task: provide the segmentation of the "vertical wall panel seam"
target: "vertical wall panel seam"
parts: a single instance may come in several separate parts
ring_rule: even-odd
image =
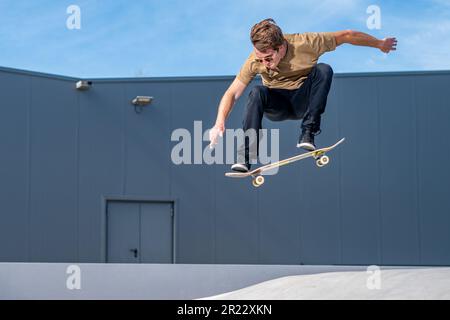
[[[306,256],[305,254],[303,236],[303,232],[302,228],[303,224],[303,215],[302,217],[303,212],[302,208],[303,204],[302,193],[302,185],[301,181],[304,181],[304,179],[301,179],[303,170],[296,170],[296,177],[295,181],[296,181],[298,187],[297,190],[297,195],[296,199],[299,199],[298,206],[294,206],[294,211],[295,209],[298,217],[298,227],[299,253],[299,261],[300,265],[306,264],[305,263]],[[294,179],[291,180],[294,181]]]
[[[77,225],[76,229],[77,255],[77,259],[76,261],[80,262],[80,203],[79,205],[80,199],[80,132],[81,112],[80,99],[80,95],[77,91],[76,95],[77,107],[77,113],[78,117],[77,117],[76,140],[76,163],[77,161],[76,168],[76,186],[77,184],[76,193],[76,213]]]
[[[213,247],[213,263],[216,264],[217,262],[217,186],[219,181],[218,176],[221,172],[220,168],[215,162],[213,170],[213,176],[214,180],[213,181],[214,185],[213,194],[213,202],[212,206],[213,210],[213,222],[212,220],[213,226],[212,233]],[[215,113],[215,111],[214,110],[212,115],[214,120]]]
[[[213,219],[212,224],[213,224],[212,228],[213,250],[213,263],[216,263],[217,257],[217,185],[218,181],[217,177],[218,167],[214,165],[213,174],[214,172],[214,177],[213,184],[214,182],[213,199],[213,207],[212,205],[213,211]]]
[[[415,180],[415,197],[414,195],[415,201],[415,217],[417,225],[417,241],[418,263],[421,264],[421,250],[420,246],[421,240],[420,228],[419,205],[419,198],[418,185],[419,181],[418,176],[418,124],[417,109],[417,105],[415,97],[416,81],[416,77],[413,77],[411,81],[411,95],[410,95],[412,106],[411,106],[413,118],[412,125],[416,128],[413,128],[413,133],[415,134],[414,138],[415,146],[415,166],[414,170]]]
[[[302,229],[301,231],[302,221],[301,212],[298,212],[297,214],[298,218],[297,223],[298,221],[298,235],[299,247],[298,262],[300,265],[304,264],[304,254],[302,244]],[[299,183],[298,181],[301,181],[298,179],[297,178],[296,182]],[[294,207],[295,209],[295,206]],[[300,206],[299,207],[300,209]]]
[[[172,214],[173,212],[172,221],[172,231],[173,233],[172,238],[175,243],[171,244],[173,249],[175,251],[172,253],[173,263],[177,263],[178,245],[178,224],[177,224],[179,212],[175,212],[175,204],[173,201],[172,205]],[[167,83],[168,91],[169,99],[168,97],[169,109],[169,129],[173,130],[173,116],[174,112],[173,111],[174,106],[173,101],[173,83]],[[173,199],[173,166],[172,159],[170,159],[169,166],[169,197]],[[171,144],[169,141],[169,152],[171,155]],[[175,202],[179,200],[174,200]],[[177,217],[174,215],[177,214]]]
[[[433,128],[432,116],[430,110],[432,104],[435,100],[434,96],[430,95],[426,95],[426,101],[425,99],[426,104],[424,109],[425,111],[424,117],[424,121],[422,121],[425,134],[424,133],[425,146],[431,145],[432,134],[430,136],[430,132]],[[433,185],[429,179],[426,183],[429,185],[424,185],[424,190]],[[428,260],[430,264],[435,258],[434,254],[432,256],[428,255]],[[425,218],[427,214],[427,208],[427,204],[425,200],[425,207],[423,207],[425,216],[423,217]],[[424,233],[425,237],[429,239],[430,231],[426,230]],[[425,175],[430,172],[429,168],[427,171],[423,171]],[[434,82],[438,79],[434,78]],[[422,244],[425,245],[425,243]]]
[[[342,164],[342,155],[339,151],[339,174],[338,172],[339,177],[338,204],[339,205],[338,210],[338,227],[339,237],[338,235],[339,243],[339,258],[340,264],[343,264],[343,203],[342,199],[343,195],[343,187]],[[340,138],[342,133],[341,124],[341,109],[343,107],[341,101],[341,93],[340,86],[337,86],[337,102],[338,108],[337,113],[338,133]]]
[[[261,251],[260,253],[261,245],[261,219],[259,207],[260,207],[259,204],[259,189],[257,189],[256,198],[256,204],[257,224],[257,262],[260,263],[261,261]]]
[[[139,229],[138,246],[138,263],[141,263],[142,261],[142,220],[142,206],[143,202],[138,202],[138,222],[139,226],[138,231]]]
[[[216,229],[217,223],[217,187],[218,179],[217,179],[219,167],[215,164],[214,167],[212,171],[213,173],[213,184],[214,186],[212,198],[213,203],[212,204],[213,211],[212,218],[212,231],[213,249],[212,247],[213,253],[213,263],[216,263],[217,255],[217,227]]]
[[[381,139],[380,108],[379,97],[380,93],[379,86],[379,80],[377,77],[375,80],[375,86],[376,106],[376,110],[377,118],[376,116],[377,128],[376,136],[377,144],[377,151],[376,156],[377,170],[378,172],[377,177],[378,209],[378,238],[379,236],[378,245],[378,251],[379,262],[381,266],[383,263],[383,237],[382,224],[383,220],[382,215],[382,210],[381,179],[382,174],[381,163],[381,158],[380,154],[381,150]]]
[[[298,170],[297,173],[297,177],[296,181],[300,181],[299,182],[299,187],[297,191],[299,201],[299,205],[296,209],[300,218],[299,218],[300,248],[301,253],[303,256],[301,260],[303,265],[307,259],[305,252],[305,243],[303,235],[304,226],[303,223],[304,219],[303,218],[303,213],[305,212],[304,207],[304,201],[303,195],[304,193],[302,188],[304,188],[304,184],[300,183],[301,181],[305,181],[306,180],[302,178],[303,174],[303,170]]]
[[[126,163],[127,155],[127,146],[126,141],[127,129],[126,122],[127,118],[126,101],[126,86],[123,86],[122,89],[122,140],[122,191],[122,195],[126,195],[126,167],[127,161]]]
[[[381,121],[380,112],[380,97],[379,78],[375,78],[375,94],[377,101],[376,100],[377,116],[377,132],[376,136],[377,142],[377,153],[376,158],[378,175],[377,173],[377,180],[378,186],[377,184],[378,202],[378,260],[381,266],[383,263],[383,229],[382,231],[383,225],[382,209],[381,202],[382,204],[381,187],[381,177],[382,173],[381,164],[381,158],[380,154],[381,150],[381,126],[380,119]]]
[[[416,100],[416,95],[417,79],[415,76],[412,83],[412,89],[413,97],[412,95],[413,105],[413,109],[415,112],[415,124],[416,128],[415,132],[416,154],[415,152],[416,162],[416,208],[417,224],[418,240],[418,244],[419,264],[422,264],[422,232],[421,234],[422,220],[420,206],[420,171],[419,166],[420,160],[419,155],[420,145],[419,138],[420,134],[419,113],[419,107]]]
[[[173,84],[168,84],[168,90],[169,100],[168,98],[169,106],[169,130],[173,129],[173,96],[172,98],[173,92]],[[172,192],[173,185],[172,187],[173,172],[172,168],[173,166],[172,159],[170,159],[169,166],[169,197],[172,197]],[[171,144],[169,139],[169,152],[171,155]],[[169,134],[171,135],[170,131]]]
[[[217,165],[213,164],[212,167],[207,165],[208,166],[209,178],[210,183],[212,183],[213,187],[211,191],[212,193],[210,197],[210,204],[209,211],[210,213],[212,209],[214,214],[210,214],[211,218],[209,226],[209,232],[208,236],[213,238],[212,239],[212,246],[209,258],[212,263],[216,262],[215,261],[215,240],[214,236],[215,214],[215,206],[216,184],[216,173]],[[202,164],[203,166],[206,164]]]
[[[169,158],[166,162],[167,170],[168,174],[167,179],[168,177],[168,183],[167,188],[169,189],[164,190],[164,194],[168,194],[170,198],[171,196],[171,191],[172,187],[171,180],[171,139],[170,139],[172,124],[172,116],[171,99],[170,95],[171,91],[170,85],[168,85],[166,91],[162,91],[161,96],[162,98],[165,95],[169,95],[167,102],[168,102],[168,107],[169,109],[167,123],[168,135],[165,139],[167,147],[167,154]]]
[[[31,132],[32,96],[33,91],[32,89],[33,81],[31,76],[29,76],[29,97],[27,115],[27,162],[28,160],[27,167],[27,171],[28,169],[27,176],[27,220],[28,252],[28,261],[32,261],[32,248],[31,250],[32,241],[31,214]]]

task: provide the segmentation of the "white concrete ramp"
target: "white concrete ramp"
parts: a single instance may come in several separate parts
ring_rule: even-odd
[[[224,299],[228,300],[241,299],[257,300],[298,299],[306,300],[317,299],[324,300],[335,299],[379,299],[383,300],[394,299],[406,300],[411,299],[419,300],[426,299],[438,300],[443,299],[450,300],[450,268],[426,268],[422,269],[402,269],[382,270],[370,273],[361,271],[320,273],[316,274],[291,276],[275,279],[232,292],[214,296],[204,299]]]

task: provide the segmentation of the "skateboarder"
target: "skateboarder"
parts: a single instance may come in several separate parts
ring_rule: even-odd
[[[217,137],[222,135],[225,129],[225,122],[235,103],[247,86],[258,73],[262,77],[263,85],[254,87],[251,91],[246,105],[243,126],[244,131],[251,129],[256,130],[255,142],[248,138],[238,151],[238,161],[230,168],[235,171],[246,172],[250,169],[250,162],[258,155],[250,150],[258,150],[259,136],[263,115],[273,121],[281,121],[289,119],[302,121],[297,147],[310,151],[315,150],[314,136],[320,133],[321,116],[325,109],[328,95],[332,81],[333,71],[329,65],[322,63],[317,63],[320,56],[326,52],[335,50],[337,46],[346,43],[350,44],[377,48],[386,53],[396,49],[397,42],[396,38],[387,38],[380,40],[362,32],[349,30],[334,32],[310,32],[298,34],[283,34],[280,28],[273,19],[266,19],[252,26],[250,36],[253,47],[253,51],[242,66],[238,74],[221,99],[215,124],[210,133],[210,146],[213,147],[217,142]],[[251,147],[256,144],[256,148]]]

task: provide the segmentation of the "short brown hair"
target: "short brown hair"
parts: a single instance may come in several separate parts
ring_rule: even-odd
[[[272,49],[276,50],[284,43],[284,39],[282,31],[280,27],[276,23],[273,19],[269,18],[261,21],[252,27],[250,35],[251,41],[254,47],[258,50],[263,52],[268,49]]]

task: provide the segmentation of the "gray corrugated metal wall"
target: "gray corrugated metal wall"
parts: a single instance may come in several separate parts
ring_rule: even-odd
[[[248,180],[224,178],[228,165],[175,165],[170,162],[171,149],[177,143],[169,141],[173,129],[186,128],[193,132],[193,121],[203,120],[203,131],[213,124],[219,100],[232,77],[153,79],[113,79],[93,80],[91,91],[75,91],[75,79],[1,68],[0,73],[0,146],[2,154],[0,169],[0,261],[59,262],[100,262],[104,260],[104,197],[115,197],[137,199],[174,199],[176,207],[176,263],[347,264],[412,265],[450,265],[450,199],[449,195],[450,129],[450,72],[442,72],[335,75],[323,124],[323,133],[317,138],[319,145],[326,146],[345,136],[347,141],[332,153],[330,166],[318,170],[312,161],[304,161],[281,168],[278,175],[267,177],[264,187],[255,190]],[[294,121],[277,123],[264,120],[265,128],[280,128],[280,157],[286,157],[298,153],[295,147],[300,125]],[[155,96],[154,103],[137,114],[129,101],[137,95]],[[226,124],[228,128],[239,128],[246,96],[242,96]]]

